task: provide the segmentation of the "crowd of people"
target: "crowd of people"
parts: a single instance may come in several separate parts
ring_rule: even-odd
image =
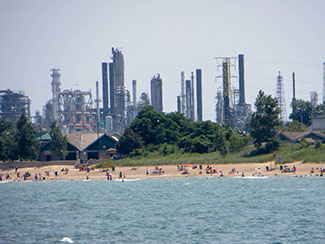
[[[35,181],[54,180],[87,178],[85,180],[94,179],[106,179],[108,180],[119,179],[123,181],[128,173],[131,178],[140,177],[144,174],[147,176],[161,176],[166,177],[170,176],[174,177],[178,176],[213,175],[220,177],[225,175],[223,171],[227,172],[228,176],[246,177],[244,176],[255,177],[266,176],[270,175],[267,165],[265,173],[259,166],[255,171],[243,167],[241,170],[234,168],[217,165],[207,165],[197,164],[199,165],[187,163],[188,164],[181,164],[177,165],[177,170],[167,167],[167,174],[165,174],[165,170],[160,166],[148,167],[134,167],[127,169],[119,168],[119,171],[115,172],[115,167],[108,169],[95,170],[94,168],[86,166],[75,167],[72,172],[72,167],[49,167],[45,169],[39,168],[20,168],[16,167],[15,170],[4,171],[0,171],[0,181]],[[276,176],[290,174],[298,177],[301,176],[322,176],[325,171],[325,167],[318,167],[314,165],[308,169],[305,165],[302,172],[300,166],[297,174],[297,169],[295,165],[279,165],[272,175]],[[133,171],[140,171],[137,173]]]

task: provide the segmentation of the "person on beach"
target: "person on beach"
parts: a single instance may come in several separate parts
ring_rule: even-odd
[[[148,174],[150,173],[148,168],[146,168],[146,175],[150,175]]]
[[[120,171],[119,176],[120,179],[122,179],[122,171]]]

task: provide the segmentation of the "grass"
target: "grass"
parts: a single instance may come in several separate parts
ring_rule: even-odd
[[[219,153],[216,152],[204,154],[198,154],[182,153],[178,152],[165,156],[160,155],[159,152],[151,152],[145,157],[140,157],[128,158],[99,163],[95,166],[98,168],[102,168],[116,166],[141,166],[168,165],[184,164],[188,163],[193,164],[215,164],[248,163],[256,163],[269,161],[273,159],[273,153],[264,154],[252,156],[249,154],[255,149],[251,144],[238,153],[228,153],[226,157],[222,157]],[[307,147],[303,147],[299,144],[286,143],[281,145],[277,155],[281,158],[281,163],[288,163],[298,161],[320,163],[325,161],[325,147],[323,144],[319,149],[311,145]]]

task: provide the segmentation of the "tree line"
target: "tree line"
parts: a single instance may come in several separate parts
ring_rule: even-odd
[[[312,118],[313,118],[320,115],[324,115],[325,113],[325,103],[316,105],[318,106],[313,106],[313,104],[309,101],[305,101],[301,99],[296,100],[292,101],[291,106],[293,111],[292,112],[289,117],[289,118],[293,120],[301,123],[307,126],[311,125]]]
[[[117,146],[118,152],[125,156],[139,156],[148,151],[156,150],[160,145],[163,154],[168,154],[177,150],[181,150],[186,153],[207,153],[215,151],[219,151],[222,155],[226,155],[228,151],[239,151],[246,143],[247,138],[236,133],[229,127],[224,128],[217,124],[210,121],[198,122],[193,122],[189,119],[185,118],[183,114],[174,112],[166,114],[162,112],[155,112],[152,106],[145,106],[128,128],[126,129]]]
[[[36,131],[32,124],[25,115],[22,115],[16,124],[12,120],[0,118],[0,161],[14,161],[18,160],[22,161],[31,160],[38,160],[40,155],[41,143],[36,136]],[[51,125],[49,133],[51,137],[51,148],[52,152],[60,158],[64,159],[67,154],[67,138],[61,132],[61,130],[56,121]]]
[[[235,131],[228,126],[221,126],[211,121],[195,122],[185,118],[184,115],[175,112],[167,114],[155,111],[151,106],[145,107],[131,124],[125,131],[117,146],[118,151],[123,155],[127,157],[140,156],[145,156],[148,151],[160,150],[163,155],[178,151],[186,153],[206,153],[218,151],[221,155],[225,156],[228,152],[238,152],[248,144],[252,142],[256,149],[254,153],[268,153],[279,149],[280,144],[279,131],[303,131],[307,126],[311,124],[311,119],[317,115],[324,113],[325,108],[324,104],[313,107],[311,103],[300,100],[296,100],[292,102],[293,112],[289,117],[294,121],[284,126],[279,117],[280,111],[278,100],[260,90],[258,94],[254,105],[256,110],[250,119],[247,123],[246,130],[250,136],[246,136]]]
[[[147,106],[142,110],[131,124],[125,131],[117,146],[118,151],[123,155],[128,157],[145,155],[147,151],[159,150],[164,154],[172,153],[178,150],[185,153],[206,153],[218,151],[221,155],[225,156],[228,152],[238,152],[248,144],[252,139],[245,135],[238,133],[228,126],[221,126],[218,124],[210,121],[194,122],[184,117],[184,115],[176,112],[166,114],[161,112],[155,112],[152,106]],[[276,99],[266,95],[261,90],[255,104],[257,110],[253,115],[251,122],[251,133],[254,145],[259,149],[266,151],[275,150],[279,144],[279,140],[277,137],[277,128],[280,124],[278,103]]]

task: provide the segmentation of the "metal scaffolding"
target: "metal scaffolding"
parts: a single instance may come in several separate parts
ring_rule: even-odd
[[[237,57],[218,57],[214,59],[216,59],[217,63],[217,70],[219,74],[216,76],[216,80],[221,79],[222,81],[222,89],[221,86],[218,90],[217,97],[218,104],[216,106],[217,120],[220,124],[225,125],[229,125],[234,128],[235,122],[234,97],[232,85],[232,79],[237,79],[237,76],[232,74],[236,69],[236,65]],[[220,106],[221,100],[220,96],[222,92],[222,106]],[[221,72],[219,71],[221,67]]]
[[[92,96],[90,91],[70,90],[65,90],[59,93],[59,109],[60,107],[59,114],[63,127],[66,128],[69,133],[80,131],[86,132],[87,131],[93,131],[96,127],[96,110],[93,109],[93,105]]]
[[[25,95],[23,91],[18,92],[14,92],[8,89],[9,90],[0,90],[0,117],[10,119],[14,121],[18,121],[18,120],[21,116],[21,115],[25,114],[28,119],[30,119],[30,105],[31,101],[29,97],[25,96]]]

